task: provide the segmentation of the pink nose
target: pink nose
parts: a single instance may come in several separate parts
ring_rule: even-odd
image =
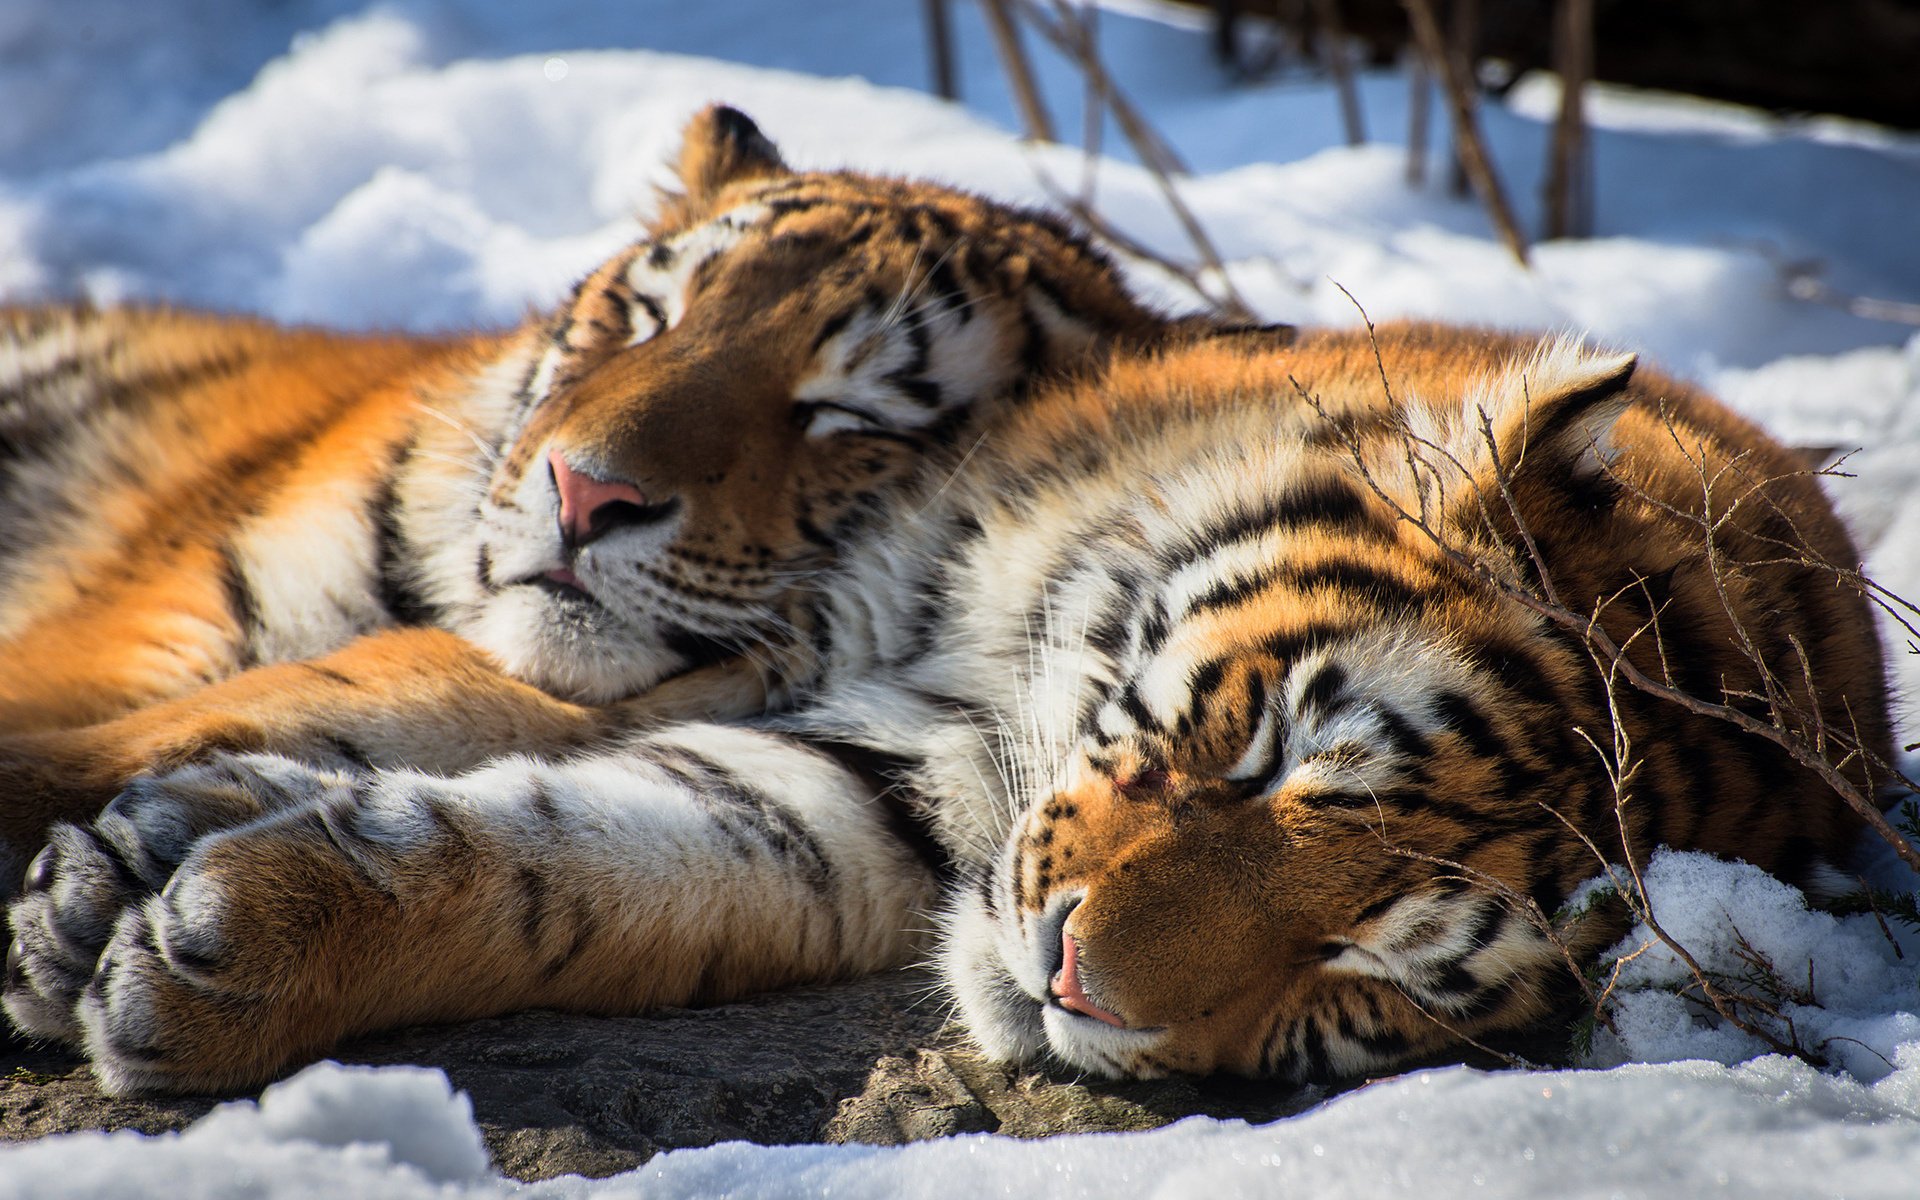
[[[1126,1028],[1126,1023],[1123,1018],[1099,1006],[1084,990],[1078,973],[1078,947],[1074,937],[1062,930],[1063,951],[1062,965],[1051,981],[1050,989],[1063,1008],[1119,1028]]]
[[[548,461],[559,498],[559,524],[564,538],[569,544],[580,545],[593,540],[619,524],[627,523],[626,516],[647,510],[648,498],[638,487],[623,481],[602,479],[574,470],[558,449],[550,450]]]

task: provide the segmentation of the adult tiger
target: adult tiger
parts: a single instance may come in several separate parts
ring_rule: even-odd
[[[1563,604],[1599,618],[1644,669],[1708,700],[1765,693],[1739,637],[1780,669],[1770,685],[1871,756],[1888,752],[1880,646],[1864,600],[1800,557],[1851,565],[1854,549],[1817,487],[1775,443],[1701,394],[1611,354],[1470,330],[1411,326],[1308,336],[1283,352],[1220,341],[1122,358],[985,422],[976,453],[887,500],[881,524],[814,593],[810,664],[785,715],[664,726],[561,762],[511,758],[450,778],[407,769],[317,768],[272,755],[228,756],[135,784],[89,829],[62,827],[12,916],[17,937],[8,1010],[28,1028],[81,1041],[109,1089],[228,1087],[260,1079],[359,1030],[539,1005],[617,1013],[880,969],[923,952],[924,910],[937,911],[938,959],[964,1022],[989,1050],[1115,1074],[1224,1070],[1295,1077],[1370,1071],[1542,1017],[1567,966],[1520,903],[1550,914],[1608,858],[1662,843],[1740,857],[1816,884],[1856,827],[1820,781],[1769,743],[1627,688],[1616,703],[1638,765],[1620,806],[1603,759],[1576,731],[1608,743],[1609,698],[1584,647],[1503,587],[1540,586],[1540,563]],[[1598,914],[1567,937],[1584,954],[1619,931]],[[1716,481],[1712,556],[1699,523],[1702,479]],[[1864,782],[1864,757],[1837,755]]]
[[[1176,327],[1133,302],[1111,265],[1061,222],[935,186],[840,172],[793,172],[746,116],[717,106],[691,122],[678,166],[681,187],[645,236],[594,271],[561,308],[508,333],[431,338],[352,336],[165,310],[0,310],[0,831],[0,898],[10,893],[53,820],[89,820],[134,774],[223,750],[266,749],[312,761],[462,770],[506,751],[552,754],[593,742],[645,715],[757,712],[795,602],[883,496],[956,438],[973,413],[1091,357],[1112,337],[1157,337]]]

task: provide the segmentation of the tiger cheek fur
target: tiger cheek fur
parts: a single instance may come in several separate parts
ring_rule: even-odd
[[[690,184],[650,239],[611,261],[581,286],[527,387],[534,404],[496,469],[482,513],[490,534],[478,555],[487,602],[464,630],[519,675],[572,698],[598,702],[632,694],[673,673],[781,639],[799,597],[900,483],[1042,377],[1086,363],[1116,337],[1153,341],[1171,326],[1133,302],[1107,266],[1062,226],[936,188],[851,174],[793,173],[754,131],[743,162],[714,164],[696,129],[679,172]],[[569,522],[566,480],[611,500]]]

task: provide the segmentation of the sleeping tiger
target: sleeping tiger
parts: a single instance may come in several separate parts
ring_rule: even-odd
[[[89,820],[135,775],[224,751],[269,750],[310,761],[457,771],[509,752],[556,754],[661,714],[727,715],[763,709],[795,603],[887,492],[960,435],[973,409],[1016,397],[1045,374],[1074,367],[1115,336],[1151,340],[1179,327],[1134,303],[1113,268],[1061,222],[941,188],[840,172],[794,172],[746,116],[718,106],[692,121],[678,167],[682,187],[644,237],[592,272],[564,306],[511,332],[430,339],[333,334],[174,311],[0,310],[0,773],[0,899],[10,893],[52,822]]]
[[[610,1014],[700,1002],[935,958],[963,1022],[989,1052],[1115,1075],[1226,1071],[1300,1079],[1375,1071],[1547,1018],[1563,990],[1564,957],[1529,917],[1553,913],[1606,863],[1664,844],[1744,857],[1804,884],[1825,882],[1856,826],[1817,778],[1770,744],[1626,687],[1609,694],[1584,645],[1521,599],[1544,589],[1598,621],[1642,669],[1710,701],[1763,690],[1740,637],[1770,663],[1804,663],[1770,681],[1860,748],[1845,767],[1862,784],[1889,741],[1880,649],[1865,601],[1783,547],[1844,568],[1855,551],[1817,487],[1784,450],[1705,396],[1615,354],[1479,331],[1411,325],[1305,335],[1290,346],[1232,336],[1113,336],[1106,361],[969,416],[964,433],[936,446],[794,599],[764,712],[611,730],[565,754],[503,754],[464,770],[318,754],[213,752],[133,780],[96,821],[58,826],[14,905],[7,1010],[27,1030],[80,1043],[110,1091],[225,1089],[253,1083],[365,1030],[544,1006]],[[1588,955],[1621,930],[1603,908],[1564,935],[1573,954]],[[1631,740],[1624,804],[1609,778],[1610,708]],[[1711,561],[1700,525],[1702,479],[1717,481]]]

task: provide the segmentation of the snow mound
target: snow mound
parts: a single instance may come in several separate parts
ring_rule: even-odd
[[[454,1092],[442,1071],[413,1067],[367,1068],[324,1062],[264,1091],[260,1099],[223,1105],[180,1134],[145,1137],[129,1132],[71,1134],[0,1149],[0,1200],[107,1200],[191,1196],[205,1200],[266,1196],[298,1198],[446,1196],[469,1184],[490,1182],[483,1195],[500,1194],[466,1095]]]
[[[1797,1044],[1867,1084],[1895,1074],[1902,1054],[1920,1062],[1920,938],[1901,936],[1869,914],[1840,917],[1809,909],[1802,893],[1756,868],[1697,853],[1664,852],[1655,856],[1642,876],[1654,918],[1669,937],[1686,949],[1719,987],[1756,996],[1777,1009],[1778,1017],[1747,1011],[1748,1018],[1784,1044]],[[1717,1018],[1698,997],[1690,967],[1643,923],[1602,959],[1620,962],[1609,1007],[1616,1031],[1597,1030],[1591,1062],[1603,1066],[1632,1061],[1658,1063],[1704,1058],[1729,1065],[1769,1053],[1765,1040]],[[1920,1102],[1920,1093],[1908,1093],[1906,1103]]]

